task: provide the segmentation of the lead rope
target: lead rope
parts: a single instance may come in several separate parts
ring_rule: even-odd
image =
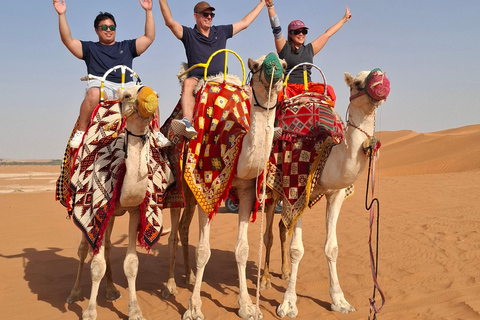
[[[367,178],[367,184],[365,202],[365,206],[366,210],[370,210],[370,216],[369,220],[370,232],[368,244],[369,244],[369,250],[371,269],[374,285],[372,298],[369,298],[370,308],[370,312],[368,318],[370,320],[376,320],[376,314],[380,312],[385,303],[385,297],[377,281],[378,269],[379,237],[379,218],[380,214],[379,207],[379,202],[378,198],[374,198],[375,184],[375,159],[377,148],[371,145],[369,155],[369,166]],[[375,258],[373,253],[372,242],[373,224],[375,219],[375,206],[377,210],[376,233],[376,241]],[[371,195],[372,199],[369,205],[367,205],[370,180],[370,176],[372,176],[372,190]],[[376,290],[380,294],[382,302],[381,306],[377,307],[375,299]],[[373,137],[375,135],[374,131]]]
[[[257,281],[256,292],[256,305],[255,320],[259,320],[260,308],[259,310],[260,287],[260,283],[261,265],[263,253],[263,234],[264,212],[266,207],[264,202],[266,193],[266,175],[267,171],[268,161],[266,161],[263,171],[262,192],[261,200],[256,196],[257,201],[262,204],[261,216],[260,233],[260,237],[258,255]],[[273,65],[273,69],[271,77],[269,90],[267,104],[267,123],[268,125],[270,106],[270,102],[272,87],[273,85],[274,71],[277,66]],[[267,150],[266,145],[264,140],[264,153],[266,160],[269,155],[269,150]],[[260,165],[257,169],[256,188],[255,190],[258,190],[258,177],[260,174]],[[268,131],[269,126],[267,126]],[[270,129],[273,130],[273,128]]]

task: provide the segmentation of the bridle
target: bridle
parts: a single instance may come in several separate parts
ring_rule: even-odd
[[[256,95],[255,91],[252,85],[253,79],[253,75],[260,72],[259,76],[259,80],[262,85],[266,88],[269,88],[270,91],[268,97],[270,97],[271,88],[270,84],[267,84],[263,81],[262,72],[264,73],[264,67],[263,69],[264,64],[262,63],[261,67],[256,71],[254,72],[250,71],[247,78],[247,82],[250,83],[250,86],[252,89],[254,100],[253,106],[259,107],[265,110],[267,110],[278,107],[277,106],[277,102],[274,106],[270,107],[265,107],[259,104]],[[269,99],[267,103],[271,100]]]

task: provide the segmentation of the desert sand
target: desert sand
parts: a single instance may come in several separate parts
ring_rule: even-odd
[[[378,132],[382,143],[375,173],[375,196],[380,200],[380,224],[378,281],[386,297],[386,304],[376,318],[386,320],[411,319],[480,319],[480,188],[480,124],[443,131],[421,134],[412,131]],[[66,209],[55,200],[55,184],[60,168],[53,166],[0,166],[0,319],[79,319],[87,304],[90,291],[89,267],[85,267],[82,282],[84,300],[70,305],[65,302],[75,279],[80,232],[67,217]],[[365,208],[366,171],[355,184],[356,193],[344,203],[338,225],[339,258],[337,264],[340,282],[346,298],[358,311],[348,314],[341,314],[330,311],[329,281],[326,259],[323,252],[325,233],[325,200],[305,212],[303,227],[305,253],[300,265],[297,287],[299,319],[367,319],[369,314],[369,299],[374,291],[368,252],[369,213]],[[236,241],[237,217],[222,208],[213,220],[211,230],[211,257],[206,269],[202,291],[203,311],[206,319],[237,319],[237,270],[233,251]],[[149,253],[139,247],[138,253],[140,261],[137,288],[139,303],[145,319],[180,319],[186,309],[192,286],[184,284],[183,265],[180,249],[177,254],[176,277],[179,294],[163,300],[161,293],[167,280],[168,260],[167,236],[163,236]],[[126,249],[127,217],[117,219],[113,236],[112,262],[115,282],[123,297],[115,301],[106,301],[104,282],[100,289],[97,308],[99,319],[128,319],[128,291],[123,269],[123,260]],[[288,282],[280,278],[281,270],[279,241],[276,237],[272,254],[271,270],[273,288],[261,292],[259,304],[265,319],[278,319],[275,310],[282,300]],[[247,279],[251,297],[255,302],[261,217],[249,227],[250,252],[247,267]],[[199,235],[196,216],[191,227],[191,261],[194,267],[194,250]],[[164,219],[167,228],[170,223],[169,212],[165,210]],[[279,229],[275,222],[275,236]]]

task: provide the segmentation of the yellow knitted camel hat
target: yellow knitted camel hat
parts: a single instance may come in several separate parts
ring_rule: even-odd
[[[158,101],[156,93],[149,87],[145,86],[140,89],[140,90],[138,94],[137,101],[137,107],[138,111],[143,117],[147,118],[153,115],[155,112],[158,106]]]

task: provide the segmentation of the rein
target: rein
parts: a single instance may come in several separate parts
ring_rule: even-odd
[[[128,143],[128,136],[130,135],[136,137],[141,138],[142,144],[142,146],[145,145],[145,144],[147,140],[148,132],[142,135],[138,135],[133,133],[126,128],[125,127],[126,137],[125,135],[124,149],[125,157],[124,155],[125,160],[128,156],[128,147],[127,149]]]

